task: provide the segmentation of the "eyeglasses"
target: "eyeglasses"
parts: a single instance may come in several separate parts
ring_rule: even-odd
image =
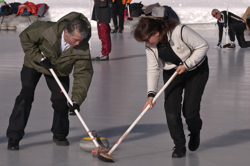
[[[148,39],[143,40],[146,42],[149,42],[149,40],[153,34],[154,33],[150,34],[147,38]]]
[[[219,13],[217,12],[212,16],[214,17]]]

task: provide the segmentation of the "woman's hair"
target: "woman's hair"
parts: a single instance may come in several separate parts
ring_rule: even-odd
[[[134,26],[132,33],[135,39],[139,42],[145,42],[145,37],[155,34],[157,32],[159,32],[162,37],[162,41],[160,42],[166,42],[168,39],[167,34],[168,32],[173,30],[179,23],[179,21],[173,19],[167,20],[160,20],[152,18],[141,18],[138,23]]]

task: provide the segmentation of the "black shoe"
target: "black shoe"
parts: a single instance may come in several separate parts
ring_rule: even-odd
[[[59,137],[53,136],[53,141],[57,144],[55,145],[62,146],[68,146],[69,144],[69,143],[66,137]]]
[[[120,29],[119,28],[118,33],[122,33],[123,31],[124,30]]]
[[[118,29],[114,29],[110,32],[113,33],[117,33],[118,31]]]
[[[196,133],[191,133],[189,134],[190,138],[188,145],[188,147],[190,151],[194,151],[197,150],[200,144],[200,132],[194,132]]]
[[[174,150],[172,154],[172,157],[175,158],[180,158],[184,156],[185,156],[186,152],[186,148],[184,144],[183,146],[176,146],[173,148]]]
[[[235,48],[235,44],[231,43],[226,43],[228,44],[223,45],[223,48]]]
[[[100,55],[102,56],[96,57],[94,57],[96,58],[91,60],[102,61],[108,61],[109,60],[109,56],[108,55],[106,56]]]
[[[230,46],[231,44],[232,43],[228,43],[224,45],[223,44],[223,48],[226,48]]]
[[[10,150],[19,150],[19,140],[11,138],[9,138],[8,143],[8,145],[7,149]]]
[[[235,44],[231,43],[231,45],[227,48],[235,48]]]

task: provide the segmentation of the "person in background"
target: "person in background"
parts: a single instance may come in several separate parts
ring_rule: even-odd
[[[112,2],[112,16],[114,27],[113,31],[111,32],[114,33],[122,33],[124,28],[124,15],[125,5],[131,3],[132,0],[112,0],[113,4]],[[119,13],[119,25],[118,27],[117,18],[117,13]]]
[[[68,115],[75,115],[74,109],[80,110],[80,106],[85,99],[92,79],[93,69],[91,61],[88,41],[91,36],[91,28],[90,24],[85,16],[79,13],[71,12],[60,19],[56,22],[52,22],[36,21],[24,30],[20,35],[21,44],[25,54],[23,66],[21,72],[21,78],[22,88],[20,93],[15,100],[15,104],[10,117],[7,132],[8,144],[7,149],[12,150],[19,150],[19,143],[25,134],[24,130],[27,124],[31,109],[34,99],[34,95],[37,84],[43,74],[51,93],[51,100],[54,111],[53,118],[53,122],[51,130],[53,134],[52,138],[56,145],[63,146],[68,146],[69,142],[66,138],[69,132],[69,122]],[[72,90],[72,97],[73,105],[67,104],[67,100],[53,76],[49,71],[50,68],[53,68],[64,88],[68,93],[70,80],[69,75],[73,69],[73,76],[74,78]]]
[[[200,115],[200,105],[202,97],[209,75],[209,68],[206,53],[209,47],[207,42],[198,34],[187,26],[180,25],[178,20],[173,19],[165,20],[160,20],[152,18],[141,18],[138,24],[134,26],[133,34],[135,39],[139,42],[145,42],[146,46],[147,68],[147,78],[148,98],[144,106],[143,110],[150,104],[150,109],[155,105],[152,101],[157,92],[158,81],[160,76],[160,70],[163,69],[163,79],[165,84],[176,71],[178,74],[165,90],[165,99],[164,104],[168,127],[169,127],[169,131],[175,145],[172,155],[173,158],[180,158],[186,155],[186,141],[183,126],[181,114],[185,117],[186,123],[188,127],[190,139],[188,145],[189,150],[193,151],[197,150],[200,144],[200,131],[202,127],[202,121]]]
[[[222,48],[221,44],[223,33],[223,27],[228,28],[229,32],[229,37],[231,41],[230,43],[226,43],[224,46],[223,44],[223,48],[235,48],[235,34],[238,41],[240,47],[243,48],[250,47],[250,41],[246,41],[244,36],[244,32],[246,28],[246,24],[244,20],[238,16],[230,12],[224,11],[220,11],[217,9],[213,9],[211,13],[214,18],[217,19],[217,23],[219,28],[219,40],[217,46],[218,47]]]
[[[111,40],[110,35],[111,29],[109,24],[111,20],[112,13],[111,8],[112,3],[111,0],[94,0],[95,4],[93,10],[92,16],[92,20],[98,21],[97,22],[97,27],[99,39],[101,40],[102,44],[102,48],[101,55],[98,57],[93,57],[92,60],[101,61],[108,61],[109,59],[109,55],[111,51]]]

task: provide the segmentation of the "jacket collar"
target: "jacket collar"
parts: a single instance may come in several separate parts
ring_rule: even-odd
[[[221,17],[218,21],[221,23],[225,23],[225,16],[223,12],[221,12]]]

